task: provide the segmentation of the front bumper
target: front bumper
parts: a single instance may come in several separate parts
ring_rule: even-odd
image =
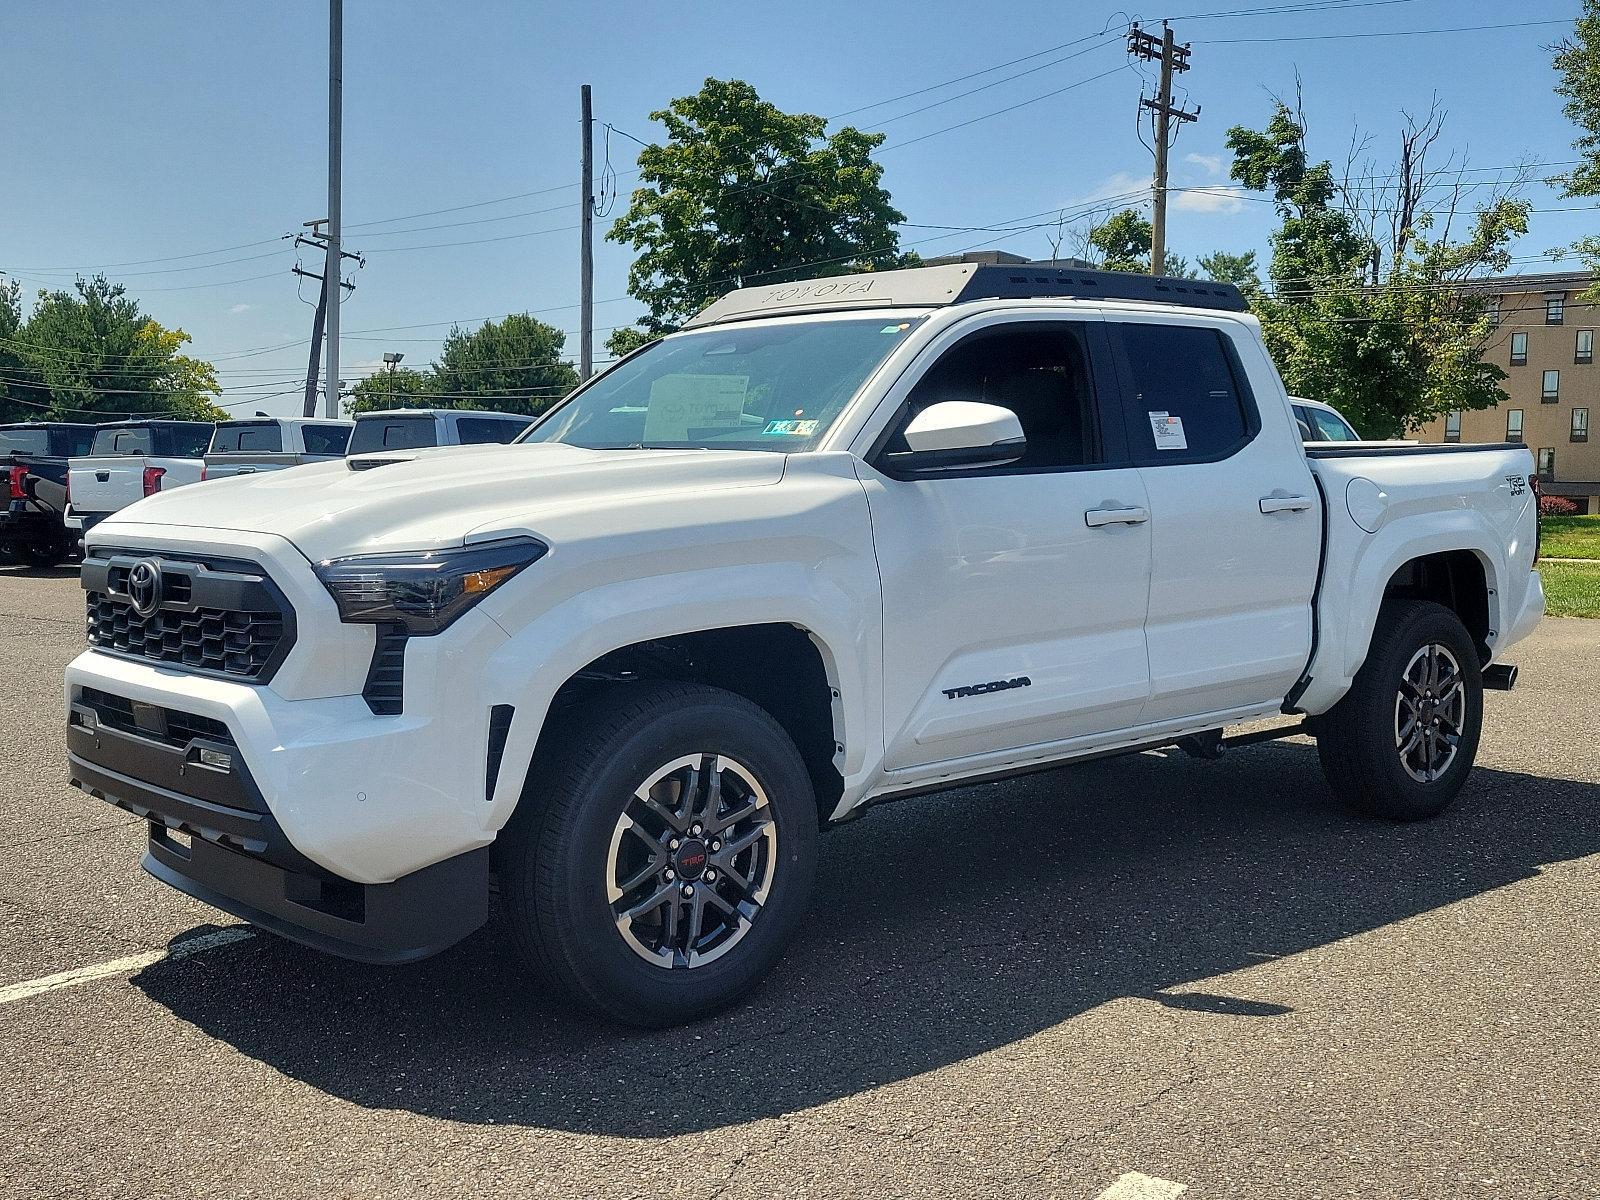
[[[470,850],[385,883],[365,884],[346,879],[310,861],[286,838],[224,724],[183,711],[82,689],[70,706],[68,740],[70,781],[88,793],[149,820],[149,843],[142,866],[155,877],[204,902],[282,936],[343,957],[374,962],[406,962],[431,955],[462,939],[486,921],[488,908],[488,848]]]

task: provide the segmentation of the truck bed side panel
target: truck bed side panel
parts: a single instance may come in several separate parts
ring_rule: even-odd
[[[1324,711],[1344,695],[1366,655],[1385,588],[1398,570],[1417,557],[1453,551],[1468,551],[1479,561],[1489,593],[1489,649],[1496,656],[1531,627],[1530,606],[1542,596],[1533,569],[1536,532],[1535,497],[1528,481],[1534,465],[1526,446],[1387,447],[1364,451],[1310,451],[1311,464],[1328,498],[1328,531],[1324,577],[1318,603],[1319,641],[1298,706],[1310,714]]]

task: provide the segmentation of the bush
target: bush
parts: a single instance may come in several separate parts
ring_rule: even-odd
[[[1541,495],[1539,499],[1539,511],[1541,516],[1573,516],[1579,512],[1579,507],[1576,502],[1568,498],[1554,495]]]

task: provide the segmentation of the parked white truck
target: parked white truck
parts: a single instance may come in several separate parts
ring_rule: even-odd
[[[83,532],[139,499],[201,481],[204,469],[203,457],[215,426],[209,422],[152,419],[135,419],[98,426],[87,456],[71,458],[68,465],[68,504],[63,517],[66,528]]]
[[[258,417],[218,422],[205,453],[202,478],[208,480],[281,469],[344,457],[353,429],[353,421],[331,419]]]
[[[1069,270],[958,265],[742,289],[584,385],[514,445],[385,452],[376,471],[362,457],[148,498],[93,530],[83,571],[91,645],[68,669],[70,776],[83,789],[150,819],[147,870],[179,889],[274,932],[351,958],[402,962],[439,951],[484,923],[493,875],[514,937],[538,972],[579,1000],[625,1021],[659,1025],[694,1018],[738,998],[771,967],[806,913],[819,832],[884,800],[1173,743],[1210,756],[1229,725],[1303,713],[1334,792],[1363,812],[1401,821],[1438,814],[1460,790],[1478,748],[1484,689],[1514,682],[1503,656],[1542,616],[1531,458],[1524,446],[1305,447],[1256,323],[1228,286]]]

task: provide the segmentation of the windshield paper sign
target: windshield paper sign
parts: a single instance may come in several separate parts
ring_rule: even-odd
[[[656,379],[651,385],[642,438],[649,443],[694,440],[694,431],[737,428],[742,424],[744,406],[749,377],[741,375],[677,374]]]

